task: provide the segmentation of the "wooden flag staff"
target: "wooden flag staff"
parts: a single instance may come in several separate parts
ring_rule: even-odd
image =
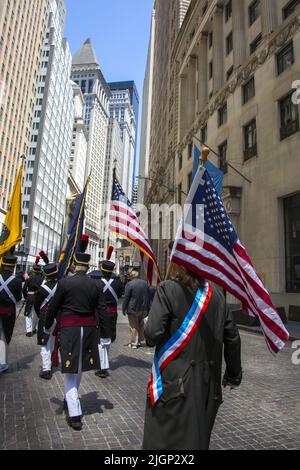
[[[202,148],[201,153],[201,157],[199,161],[199,167],[200,171],[203,170],[204,166],[208,159],[208,155],[210,154],[210,149],[206,146]],[[170,261],[165,278],[165,280],[167,280],[171,278],[172,271],[173,265],[172,261]]]

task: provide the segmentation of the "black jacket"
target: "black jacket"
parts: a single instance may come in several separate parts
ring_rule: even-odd
[[[203,450],[208,449],[212,430],[219,406],[222,402],[222,394],[221,381],[223,349],[228,376],[233,379],[241,376],[241,344],[238,330],[229,311],[226,307],[224,296],[218,289],[213,288],[212,296],[204,315],[192,337],[177,357],[170,362],[162,372],[163,392],[162,398],[152,408],[149,395],[147,399],[143,448],[147,450]],[[145,337],[148,344],[156,347],[156,353],[178,330],[191,307],[196,294],[176,280],[161,283],[153,302],[145,329]]]
[[[43,282],[44,278],[43,275],[38,273],[39,274],[32,274],[25,282],[23,288],[23,295],[25,299],[27,298],[28,294],[28,292],[32,292],[36,293]]]
[[[34,305],[35,311],[38,317],[40,316],[40,310],[43,303],[46,298],[48,297],[49,293],[44,288],[42,284],[38,289],[34,301]],[[52,279],[44,284],[52,290],[58,282],[57,279]]]
[[[47,330],[51,328],[55,318],[57,318],[59,311],[62,316],[71,315],[94,316],[97,309],[100,314],[104,314],[106,309],[103,293],[97,282],[83,273],[77,273],[74,276],[62,279],[58,284],[56,292],[52,300],[49,304],[45,326]]]
[[[0,293],[0,320],[1,318],[5,337],[7,344],[9,344],[11,340],[13,333],[16,317],[16,307],[14,303],[3,289]],[[22,283],[20,279],[15,277],[9,284],[9,289],[15,298],[17,302],[21,300],[22,296]],[[9,271],[4,270],[0,272],[4,281],[5,281],[11,277],[12,273]]]
[[[126,286],[125,291],[125,295],[122,306],[123,312],[129,315],[138,313],[142,311],[147,312],[149,311],[150,300],[149,289],[147,282],[141,279],[137,278],[130,281]]]

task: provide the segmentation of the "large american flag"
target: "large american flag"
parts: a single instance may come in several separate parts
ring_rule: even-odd
[[[138,218],[129,199],[125,194],[114,173],[113,179],[112,198],[109,222],[109,228],[119,237],[125,239],[135,246],[140,250],[140,253],[149,284],[155,288],[161,280],[159,269],[155,256],[152,250],[147,237],[141,226]]]
[[[255,269],[245,249],[242,245],[219,197],[207,170],[199,170],[195,177],[186,203],[187,207],[186,212],[176,238],[171,256],[171,261],[188,269],[221,286],[241,301],[244,309],[252,316],[258,317],[268,346],[272,353],[277,353],[283,348],[289,336],[269,295]]]

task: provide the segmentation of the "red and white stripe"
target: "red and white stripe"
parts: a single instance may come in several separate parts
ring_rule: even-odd
[[[136,246],[140,251],[141,257],[145,270],[149,284],[156,287],[160,281],[160,274],[156,259],[145,233],[141,226],[138,218],[133,209],[124,203],[117,201],[112,201],[109,222],[109,228],[120,237],[125,239]]]
[[[188,269],[198,274],[222,287],[233,295],[242,302],[243,307],[250,315],[258,317],[268,346],[272,353],[277,353],[285,346],[285,342],[289,339],[289,334],[284,326],[272,301],[269,294],[255,270],[251,261],[245,249],[239,240],[233,245],[233,255],[214,239],[200,230],[195,231],[191,226],[185,225],[182,234],[182,238],[177,238],[174,245],[171,257],[171,261]]]

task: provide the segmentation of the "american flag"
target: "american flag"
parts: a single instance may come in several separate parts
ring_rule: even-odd
[[[278,353],[284,346],[289,336],[272,302],[269,294],[255,270],[253,265],[243,245],[242,245],[219,197],[207,170],[199,170],[195,177],[186,203],[187,209],[175,241],[171,257],[171,262],[185,267],[224,288],[242,302],[243,308],[252,316],[258,317],[268,346],[272,353]]]
[[[114,172],[113,181],[112,198],[109,222],[109,229],[121,238],[125,239],[135,246],[140,250],[141,257],[147,277],[148,281],[150,285],[156,287],[161,280],[159,269],[155,256],[152,250],[147,237],[141,226],[138,218],[129,199],[125,194]]]

